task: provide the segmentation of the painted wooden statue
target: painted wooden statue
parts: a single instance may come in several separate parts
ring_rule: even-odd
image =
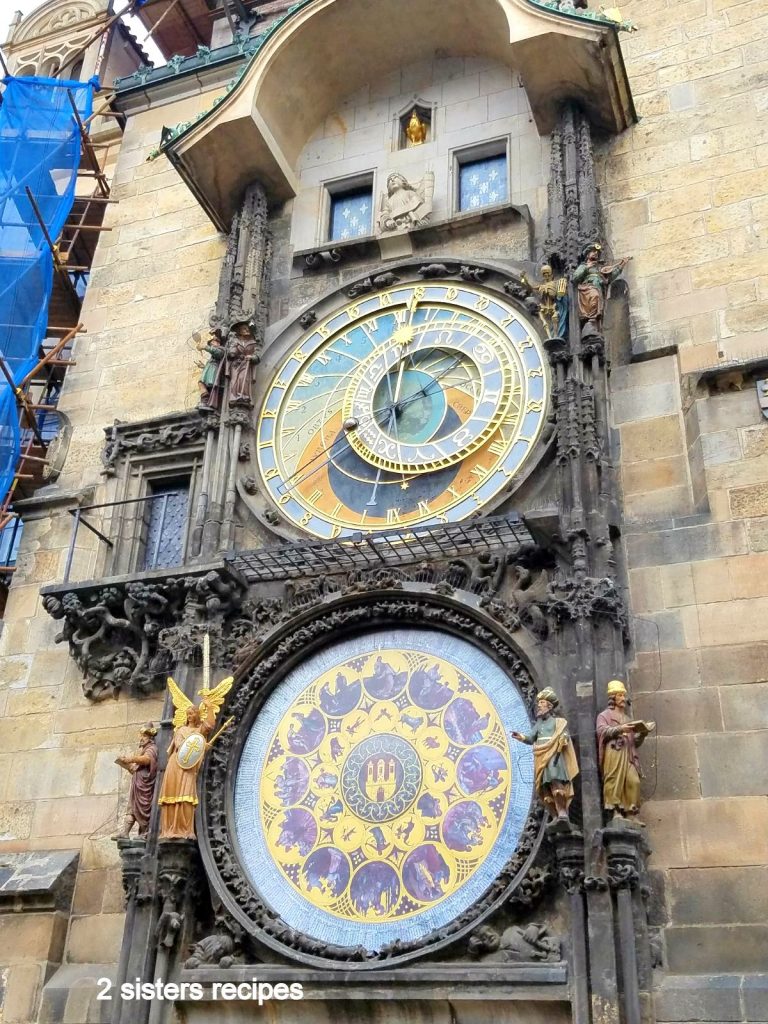
[[[575,751],[569,734],[567,719],[555,716],[560,701],[554,691],[548,687],[537,694],[537,704],[536,721],[530,733],[526,735],[516,731],[511,732],[511,736],[517,740],[533,746],[534,764],[534,782],[537,795],[552,816],[561,819],[568,819],[568,811],[574,795],[573,780],[579,772]]]
[[[168,686],[175,709],[173,738],[168,750],[168,761],[163,780],[159,799],[160,811],[160,839],[195,839],[194,811],[198,804],[197,779],[206,752],[221,732],[230,724],[232,718],[210,739],[218,712],[233,683],[233,678],[229,676],[212,689],[205,687],[197,693],[204,698],[197,707],[181,690],[172,678],[168,678]]]
[[[648,734],[655,729],[655,723],[631,719],[626,712],[627,692],[625,684],[619,680],[613,680],[607,685],[608,706],[596,719],[596,730],[599,762],[602,779],[604,809],[614,816],[633,817],[637,814],[641,803],[640,792],[642,773],[638,749]]]

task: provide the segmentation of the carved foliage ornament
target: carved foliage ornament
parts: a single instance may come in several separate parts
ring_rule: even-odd
[[[409,877],[407,865],[408,825],[413,828],[407,815],[401,820],[384,815],[380,823],[371,819],[365,833],[374,845],[383,844],[375,853],[361,849],[336,850],[335,859],[330,847],[337,840],[344,842],[343,834],[336,838],[336,815],[341,813],[330,798],[308,796],[294,807],[291,803],[294,783],[299,784],[304,776],[302,746],[312,747],[312,733],[321,718],[304,708],[303,713],[285,721],[290,724],[286,736],[273,740],[269,756],[274,755],[276,764],[285,760],[286,752],[290,762],[275,783],[287,802],[286,808],[274,817],[275,840],[280,848],[276,863],[291,861],[295,850],[305,839],[308,844],[313,837],[294,834],[302,825],[314,829],[318,820],[328,841],[318,844],[318,852],[331,859],[332,863],[316,866],[321,895],[312,897],[322,907],[331,901],[336,888],[347,886],[346,872],[353,874],[373,862],[381,863],[380,872],[387,870],[386,851],[394,858],[391,882],[387,890],[390,899],[395,899],[396,885],[401,884],[417,895],[402,904],[404,916],[402,927],[395,925],[394,937],[371,948],[371,943],[362,940],[369,919],[375,923],[388,915],[389,902],[363,897],[350,886],[349,899],[353,903],[362,901],[363,927],[359,929],[360,940],[346,945],[336,944],[325,939],[312,937],[294,918],[291,925],[272,907],[287,905],[273,898],[269,904],[252,882],[244,865],[234,853],[232,835],[237,828],[238,799],[234,790],[234,778],[240,774],[240,765],[247,763],[248,747],[255,732],[254,719],[260,713],[272,720],[272,694],[291,674],[285,675],[286,666],[296,664],[301,667],[314,652],[326,649],[325,645],[342,637],[353,638],[370,629],[399,628],[432,630],[439,629],[453,637],[460,637],[462,643],[472,641],[515,679],[525,696],[526,703],[530,708],[536,687],[519,654],[484,616],[444,598],[422,594],[386,594],[374,592],[352,601],[344,597],[328,599],[321,608],[278,628],[242,668],[241,679],[234,689],[225,713],[236,717],[239,725],[224,735],[213,750],[204,770],[202,811],[204,823],[203,852],[209,875],[219,897],[238,923],[255,938],[277,951],[313,964],[342,960],[361,968],[395,960],[399,962],[411,959],[426,951],[442,947],[466,934],[472,927],[506,902],[528,907],[533,905],[550,880],[549,868],[531,869],[542,837],[542,811],[534,805],[519,827],[519,838],[512,845],[511,856],[499,869],[492,880],[470,905],[458,910],[457,915],[426,932],[407,924],[407,917],[417,912],[411,903],[418,903],[418,898],[429,901],[437,899],[434,891],[423,891],[424,886],[431,890],[447,882],[446,862],[451,860],[448,854],[443,862],[437,848],[439,830],[426,819],[423,823],[415,813],[416,827],[425,830],[425,836],[420,837],[415,859],[422,858],[423,868],[414,867]],[[366,791],[373,784],[363,769],[348,780],[348,784],[364,787],[359,795],[366,807],[371,800],[371,813],[375,815],[389,801],[395,804],[399,798],[411,799],[405,791],[410,784],[408,772],[411,768],[406,747],[413,747],[414,741],[402,740],[399,762],[405,773],[401,779],[395,767],[387,778],[385,764],[378,790]],[[429,713],[409,706],[413,688],[412,680],[402,698],[403,709],[397,712],[397,696],[391,708],[386,700],[377,711],[400,717],[416,734]],[[333,726],[323,742],[330,746],[334,739],[353,748],[355,739],[343,730],[363,727],[343,715],[336,720],[331,709],[329,722],[338,721],[340,730]],[[321,701],[356,700],[358,696],[352,685],[344,686],[337,681],[337,691],[321,692]],[[331,792],[338,781],[333,775],[332,766],[323,764],[312,770],[312,778],[318,771],[317,784]],[[359,756],[367,762],[376,756],[376,752],[361,749],[365,742],[376,741],[376,731],[359,745]],[[423,682],[439,703],[439,684],[427,681],[426,676]],[[356,715],[365,718],[370,698],[364,695]],[[312,882],[313,872],[308,860],[302,869],[304,878]],[[428,739],[439,744],[438,728],[430,728]],[[353,934],[355,929],[340,929],[325,934]],[[419,780],[414,777],[414,799],[418,799]],[[488,723],[481,717],[476,725],[479,730],[485,729]],[[394,827],[389,835],[389,820],[403,831],[398,835]],[[474,830],[470,827],[466,834],[472,846]],[[426,834],[430,828],[436,833],[431,841]],[[441,714],[437,709],[432,713],[436,723]],[[382,668],[381,686],[388,681]],[[439,773],[442,764],[437,758],[434,764]],[[421,807],[429,813],[430,807],[425,800]],[[297,873],[294,881],[297,887],[302,880]],[[397,688],[396,676],[389,681]],[[453,767],[446,762],[447,771],[452,772]],[[526,888],[525,883],[530,876],[531,885]],[[365,675],[366,668],[361,667],[360,674]],[[269,779],[269,770],[262,777]],[[317,844],[313,841],[306,851]],[[321,744],[316,750],[326,750]],[[445,726],[449,733],[453,726]],[[426,916],[427,923],[434,918]]]
[[[239,607],[242,600],[242,587],[223,570],[209,572],[200,576],[170,576],[160,581],[119,583],[100,587],[85,587],[43,595],[43,606],[51,617],[62,622],[62,630],[54,640],[68,643],[71,655],[84,674],[84,695],[91,700],[101,700],[125,690],[137,697],[163,688],[168,672],[180,657],[193,658],[201,649],[203,635],[208,632],[218,637],[226,619]]]

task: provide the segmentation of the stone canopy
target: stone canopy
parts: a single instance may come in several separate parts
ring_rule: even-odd
[[[442,0],[437,17],[433,0],[312,0],[296,6],[266,38],[234,87],[210,112],[172,136],[163,149],[218,228],[226,230],[246,185],[260,179],[272,200],[285,201],[298,191],[297,165],[302,149],[319,124],[348,95],[397,66],[414,62],[434,53],[492,58],[514,69],[522,78],[540,134],[551,132],[559,106],[566,100],[580,103],[598,129],[612,133],[621,131],[636,118],[614,25],[604,19],[575,12],[564,12],[526,0]]]

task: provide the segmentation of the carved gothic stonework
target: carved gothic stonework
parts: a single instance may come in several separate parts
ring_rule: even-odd
[[[237,322],[248,322],[252,325],[254,336],[263,339],[267,324],[268,286],[272,253],[272,244],[268,224],[268,210],[265,190],[260,183],[255,182],[246,189],[242,205],[233,219],[219,281],[218,297],[210,321],[211,327],[221,332],[224,338]]]
[[[548,260],[556,253],[564,267],[571,271],[576,268],[583,247],[602,235],[601,215],[599,195],[595,179],[590,124],[585,114],[570,104],[562,108],[556,127],[551,136],[550,180],[548,186],[548,227],[543,249]]]
[[[518,650],[505,638],[503,632],[481,613],[446,597],[439,597],[428,589],[420,591],[372,591],[359,596],[331,595],[309,613],[277,627],[240,666],[239,677],[224,713],[235,716],[238,726],[221,736],[204,769],[202,812],[205,823],[203,855],[217,895],[237,921],[253,937],[276,951],[313,965],[342,960],[354,968],[410,960],[424,952],[447,946],[501,906],[528,908],[536,904],[553,876],[546,862],[534,866],[542,835],[543,811],[534,804],[513,852],[495,878],[474,903],[447,923],[414,939],[392,939],[373,951],[362,946],[339,946],[315,939],[283,920],[257,892],[232,848],[229,792],[233,784],[239,752],[256,713],[281,678],[282,668],[299,654],[303,662],[322,645],[341,636],[352,636],[372,628],[415,626],[446,631],[449,635],[470,639],[504,666],[521,689],[530,708],[537,688]]]
[[[83,673],[85,697],[99,701],[125,690],[136,697],[162,689],[167,675],[177,659],[199,656],[204,633],[219,633],[225,620],[240,606],[243,588],[224,568],[189,575],[114,581],[103,586],[93,585],[47,588],[43,592],[43,606],[51,617],[62,622],[62,629],[55,639],[57,643],[67,642],[71,655]]]
[[[210,418],[203,418],[196,412],[191,413],[175,414],[156,420],[130,424],[117,421],[110,427],[105,427],[106,442],[101,454],[104,475],[114,475],[119,461],[130,454],[146,454],[163,451],[171,451],[199,441],[205,436],[206,431],[215,425]]]

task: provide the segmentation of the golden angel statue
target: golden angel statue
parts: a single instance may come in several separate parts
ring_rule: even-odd
[[[197,804],[197,778],[206,751],[222,731],[232,722],[231,718],[210,741],[209,739],[218,713],[233,684],[233,677],[228,677],[211,689],[204,686],[197,694],[203,698],[197,707],[181,690],[173,679],[168,677],[168,686],[175,709],[173,738],[168,750],[168,761],[164,775],[159,799],[160,811],[160,839],[195,839],[194,817]]]

